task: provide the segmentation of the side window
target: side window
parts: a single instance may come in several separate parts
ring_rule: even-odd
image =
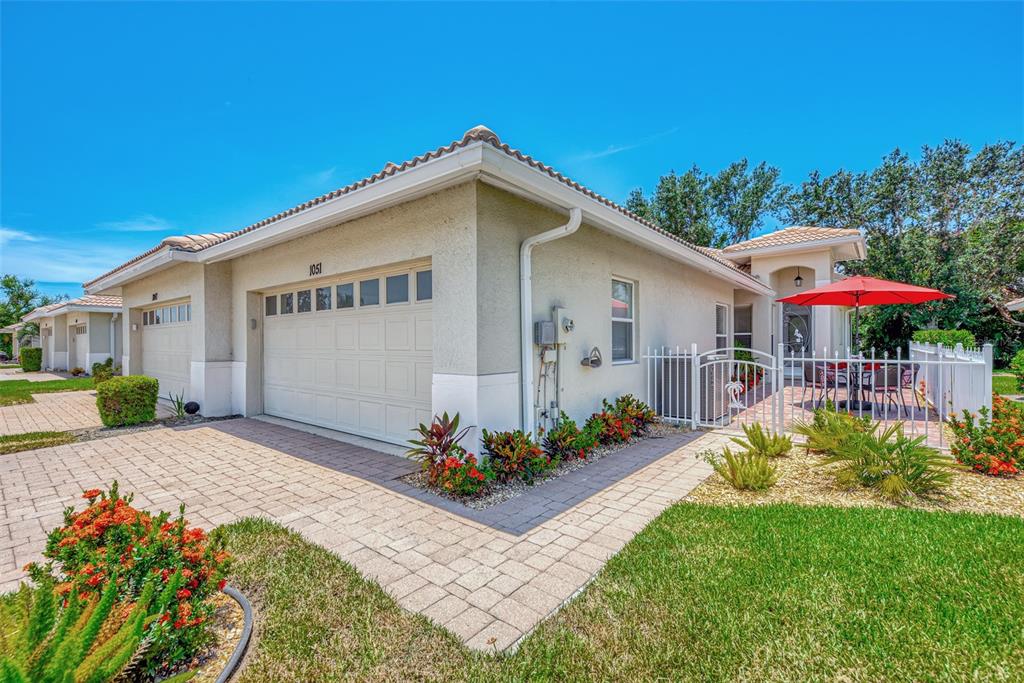
[[[622,280],[612,279],[611,313],[612,323],[612,362],[630,362],[634,360],[635,333],[634,324],[634,312],[635,308],[634,295],[634,283]]]
[[[716,318],[715,323],[716,349],[722,349],[729,347],[728,336],[728,327],[729,307],[724,304],[716,304],[715,309],[715,314]]]

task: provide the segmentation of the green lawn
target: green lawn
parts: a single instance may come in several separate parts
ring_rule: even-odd
[[[1024,680],[1024,522],[1013,518],[900,510],[817,508],[786,505],[734,508],[683,503],[670,508],[617,555],[583,594],[534,632],[513,656],[486,656],[467,651],[452,635],[401,609],[384,592],[334,555],[271,523],[251,519],[226,527],[230,547],[237,559],[231,580],[253,599],[262,625],[239,681],[404,680],[524,681],[529,680],[892,680]]]
[[[0,436],[0,455],[70,443],[76,440],[75,436],[67,432],[34,432],[12,435]]]
[[[0,406],[29,403],[33,402],[32,394],[86,390],[93,389],[93,377],[81,377],[77,378],[37,382],[31,382],[27,380],[12,380],[0,381]]]
[[[993,390],[996,394],[1005,395],[1014,395],[1024,393],[1024,392],[1018,388],[1016,377],[1012,375],[993,375]]]

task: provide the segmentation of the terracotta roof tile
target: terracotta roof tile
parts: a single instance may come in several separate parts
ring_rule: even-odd
[[[751,249],[791,245],[850,236],[856,236],[860,235],[860,230],[805,226],[793,226],[742,242],[725,247],[723,251],[730,254]]]
[[[591,190],[544,164],[502,142],[494,132],[484,126],[476,126],[465,133],[461,139],[398,164],[389,161],[381,171],[348,185],[315,198],[238,230],[230,232],[177,236],[166,238],[160,244],[112,270],[86,283],[87,287],[165,248],[197,252],[266,226],[359,189],[448,154],[477,142],[489,144],[511,157],[540,171],[579,192],[615,210],[634,221],[663,235],[723,265],[754,279],[715,250],[694,245],[636,215],[609,199]]]
[[[97,295],[92,295],[86,294],[81,297],[38,307],[26,315],[34,314],[41,315],[68,306],[104,306],[114,308],[122,308],[122,297],[117,296]]]

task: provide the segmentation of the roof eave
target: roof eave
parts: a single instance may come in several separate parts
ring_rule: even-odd
[[[84,286],[86,294],[98,294],[111,293],[126,283],[165,268],[178,262],[197,262],[197,253],[165,247],[142,259],[108,275],[91,282]]]
[[[850,244],[855,246],[859,259],[866,258],[866,245],[862,235],[850,235],[841,237],[822,240],[812,240],[790,244],[750,248],[731,251],[723,250],[722,256],[732,261],[738,262],[746,260],[753,256],[763,256],[790,253],[800,253]]]

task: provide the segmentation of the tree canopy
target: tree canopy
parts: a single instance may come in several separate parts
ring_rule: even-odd
[[[20,321],[22,317],[37,307],[51,304],[68,298],[65,294],[57,297],[40,294],[35,287],[35,281],[27,278],[22,278],[9,274],[5,274],[0,277],[0,327],[4,327]],[[11,339],[5,334],[0,341],[0,349],[9,354],[11,350]],[[27,327],[27,332],[32,335],[33,327]]]
[[[995,345],[1002,359],[1024,343],[1024,320],[1006,311],[1006,301],[1024,295],[1024,151],[1011,142],[988,144],[975,151],[959,140],[948,140],[935,147],[925,146],[916,159],[898,148],[882,158],[876,168],[858,173],[844,169],[826,175],[815,169],[798,185],[783,184],[778,169],[764,162],[751,167],[745,158],[712,175],[694,166],[681,177],[672,172],[659,179],[654,193],[648,197],[639,189],[632,191],[626,207],[673,233],[699,245],[719,247],[744,240],[771,224],[855,228],[863,231],[868,247],[868,259],[840,264],[845,271],[938,288],[955,295],[957,299],[920,306],[870,307],[862,319],[864,340],[879,349],[891,349],[909,339],[913,330],[926,327],[962,328]]]

